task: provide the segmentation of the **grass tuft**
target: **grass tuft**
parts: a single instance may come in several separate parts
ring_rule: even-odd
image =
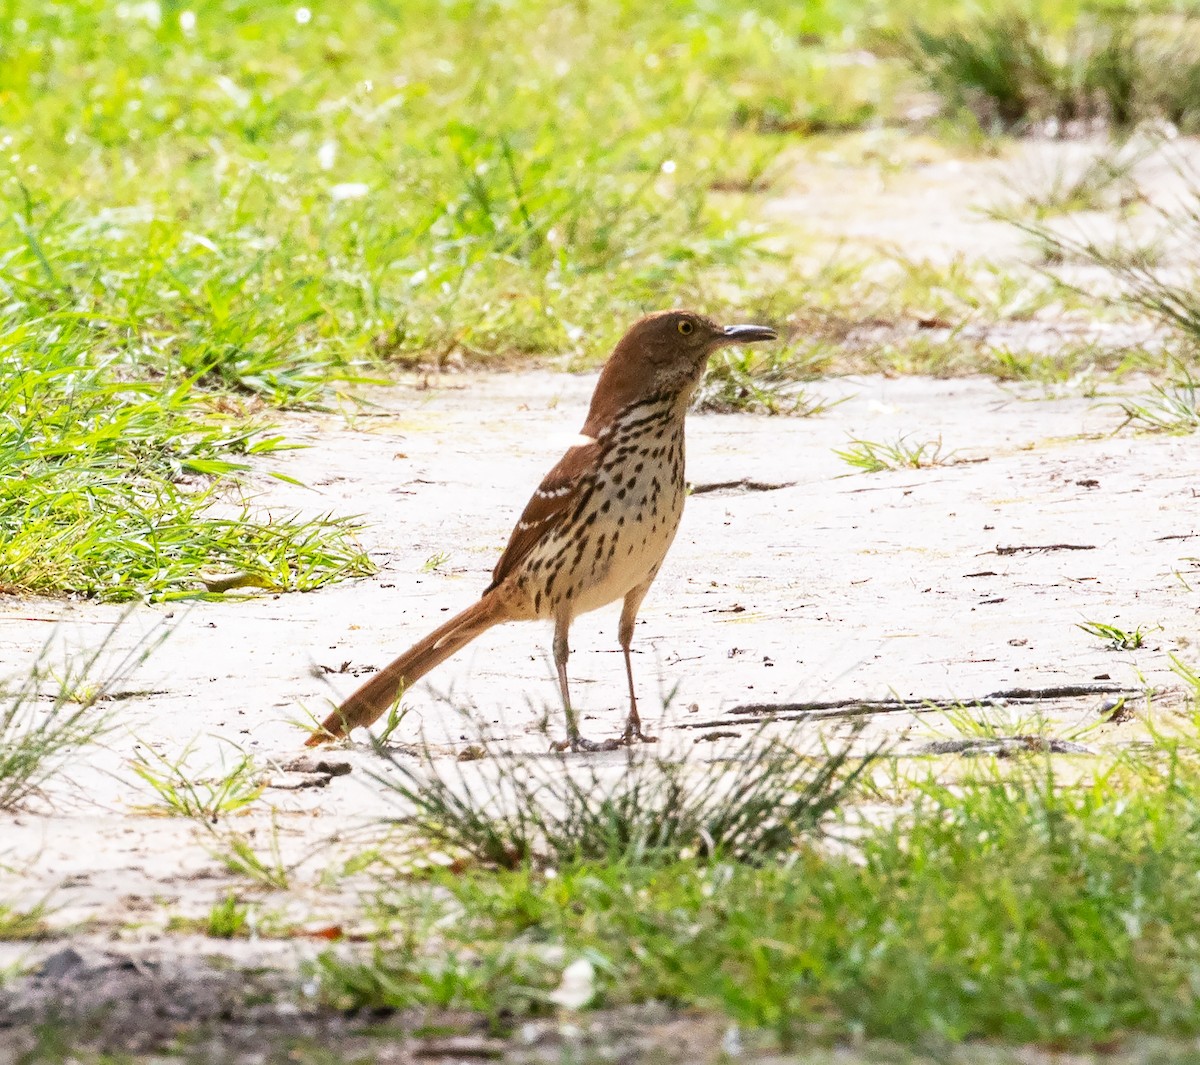
[[[868,473],[909,468],[916,469],[945,464],[951,459],[949,455],[943,456],[941,438],[912,444],[907,437],[901,436],[893,444],[853,439],[847,449],[834,449],[834,453],[849,465]]]
[[[1121,405],[1126,417],[1120,428],[1130,426],[1142,432],[1186,435],[1200,430],[1200,384],[1188,368],[1180,365],[1181,376],[1168,385],[1153,384],[1151,397],[1143,402],[1125,401]]]
[[[1009,4],[964,14],[956,10],[934,22],[912,23],[892,39],[951,111],[970,113],[984,130],[997,133],[1049,123],[1054,130],[1079,130],[1102,124],[1120,133],[1146,121],[1168,122],[1186,133],[1200,129],[1200,62],[1197,58],[1200,23],[1193,12],[1160,13],[1148,7],[1108,5],[1054,11]]]
[[[205,923],[205,931],[210,937],[228,939],[250,934],[250,912],[247,906],[239,902],[234,894],[230,893],[226,898],[212,907]]]
[[[50,664],[50,641],[45,644],[26,676],[0,689],[0,810],[15,810],[37,795],[52,776],[63,769],[80,748],[97,740],[111,729],[100,704],[168,634],[164,628],[157,637],[147,638],[114,662],[109,662],[109,646],[120,626],[114,626],[97,648],[80,658],[69,658],[64,668],[56,671]]]
[[[1153,143],[1131,151],[1127,142],[1097,150],[1081,162],[1061,161],[1044,173],[1014,175],[1018,197],[1013,207],[988,212],[991,217],[1007,220],[1014,216],[1041,221],[1078,212],[1095,212],[1113,209],[1122,209],[1139,201],[1141,197],[1133,176],[1135,169],[1151,154]]]
[[[208,834],[207,843],[210,854],[230,872],[248,879],[262,888],[283,891],[289,888],[293,871],[303,859],[289,863],[284,858],[276,812],[272,810],[271,827],[265,850],[256,844],[257,829],[242,833],[223,827],[215,827],[216,820],[201,821]]]
[[[1105,642],[1110,650],[1134,650],[1142,647],[1147,630],[1140,626],[1129,632],[1115,625],[1090,621],[1076,625],[1083,631]]]
[[[157,798],[157,805],[143,809],[171,816],[186,817],[215,823],[222,817],[244,809],[256,801],[264,790],[261,773],[255,766],[252,757],[239,751],[231,767],[226,767],[223,761],[216,775],[198,776],[187,765],[196,747],[193,740],[177,757],[171,758],[145,744],[139,746],[132,764],[133,770],[151,789]]]
[[[835,404],[807,392],[800,383],[815,378],[831,356],[819,343],[806,351],[787,350],[756,351],[746,348],[725,349],[712,359],[694,400],[695,410],[719,413],[750,412],[774,415],[783,414],[807,417],[823,413]]]
[[[676,760],[640,747],[628,748],[618,766],[566,756],[504,753],[486,735],[476,744],[484,756],[465,763],[437,758],[426,748],[418,766],[407,765],[379,746],[394,772],[378,777],[401,803],[401,819],[420,839],[490,866],[513,869],[529,863],[554,866],[565,862],[599,860],[662,863],[688,852],[713,860],[762,861],[789,850],[847,798],[872,758],[852,758],[848,744],[833,751],[793,747],[794,736],[768,739],[757,731],[717,761],[692,755]]]
[[[1049,266],[1072,263],[1101,269],[1114,281],[1116,290],[1102,297],[1105,302],[1121,304],[1150,316],[1172,332],[1183,343],[1167,362],[1175,367],[1176,380],[1168,386],[1156,386],[1154,399],[1145,405],[1126,405],[1127,423],[1146,431],[1181,433],[1193,432],[1198,424],[1198,385],[1194,373],[1195,353],[1200,345],[1200,303],[1195,282],[1195,269],[1189,251],[1200,239],[1200,177],[1189,164],[1177,158],[1172,163],[1183,187],[1172,206],[1155,208],[1158,232],[1147,241],[1100,240],[1081,229],[1072,231],[1010,216],[1006,219],[1035,239]],[[1164,253],[1168,249],[1186,253],[1182,260]]]
[[[45,901],[30,906],[24,905],[16,906],[0,902],[0,942],[25,941],[47,938],[52,934],[46,920],[49,910]],[[0,985],[4,982],[0,972]]]
[[[1188,665],[1175,655],[1170,655],[1171,670],[1184,681],[1192,702],[1192,713],[1196,715],[1195,722],[1200,725],[1200,668]]]

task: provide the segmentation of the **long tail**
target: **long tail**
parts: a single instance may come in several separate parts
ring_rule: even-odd
[[[500,595],[489,592],[477,602],[428,635],[363,684],[326,718],[321,727],[308,738],[306,746],[311,747],[343,737],[356,727],[369,726],[389,708],[402,689],[409,686],[491,627],[511,618]]]

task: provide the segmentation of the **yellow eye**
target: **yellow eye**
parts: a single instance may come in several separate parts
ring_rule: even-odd
[[[678,329],[681,334],[688,335],[692,333],[694,329],[694,326],[692,322],[688,320],[681,320],[678,324]]]

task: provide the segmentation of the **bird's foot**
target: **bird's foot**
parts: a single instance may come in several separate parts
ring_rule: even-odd
[[[564,752],[568,750],[575,752],[600,752],[616,750],[624,744],[624,739],[612,739],[598,742],[590,740],[577,733],[559,741],[553,741],[550,748],[552,752]]]
[[[658,737],[653,735],[648,735],[642,731],[640,724],[636,725],[627,725],[619,743],[624,746],[631,745],[635,740],[644,743],[654,743],[658,741]]]

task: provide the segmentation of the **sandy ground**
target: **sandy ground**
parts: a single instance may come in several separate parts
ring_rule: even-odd
[[[861,743],[887,742],[903,756],[960,735],[931,703],[965,702],[1017,735],[1048,719],[1050,733],[1097,751],[1138,737],[1138,719],[1096,726],[1121,698],[1170,713],[1179,692],[1169,655],[1196,664],[1200,629],[1200,474],[1195,438],[1113,434],[1122,417],[1111,396],[1044,399],[1042,391],[977,379],[946,381],[868,377],[817,382],[813,392],[840,403],[812,419],[696,414],[689,423],[689,477],[694,487],[674,549],[643,609],[634,640],[643,714],[671,751],[719,734],[740,734],[771,716],[837,732],[863,700],[876,702]],[[247,487],[270,510],[362,514],[362,541],[381,568],[375,576],[310,593],[133,609],[34,599],[0,599],[0,670],[21,677],[49,639],[52,662],[94,646],[125,616],[110,645],[114,656],[167,627],[170,635],[105,705],[115,730],[68,769],[29,810],[0,816],[0,903],[27,905],[46,897],[59,939],[0,946],[0,964],[38,973],[0,992],[0,1025],[31,1019],[74,978],[85,1005],[104,966],[143,973],[224,952],[235,962],[291,973],[325,944],[303,936],[224,943],[164,931],[171,917],[201,917],[228,891],[246,888],[219,860],[220,839],[188,820],[150,815],[151,794],[130,767],[138,748],[177,758],[191,744],[190,768],[199,777],[252,753],[278,786],[231,827],[266,847],[273,834],[293,872],[291,890],[261,895],[294,931],[346,924],[365,883],[321,874],[356,849],[390,805],[366,742],[333,753],[349,774],[309,779],[279,768],[302,749],[300,723],[478,595],[527,496],[580,426],[595,377],[529,372],[406,381],[370,392],[364,409],[285,418],[283,428],[306,449],[271,457]],[[476,738],[463,706],[515,749],[543,749],[545,721],[562,730],[546,628],[528,623],[494,629],[411,691],[394,743],[426,740],[452,753]],[[626,707],[614,607],[580,619],[572,632],[571,678],[586,733],[602,738],[618,731]],[[895,183],[888,212],[944,216],[952,203],[977,252],[984,237],[970,227],[993,227],[995,254],[1017,254],[1007,230],[971,213],[999,164],[983,160],[942,187],[938,162]],[[941,440],[944,466],[858,474],[833,452],[855,438],[886,442],[906,433],[912,441]],[[1149,630],[1140,650],[1114,653],[1078,627],[1087,620]],[[292,987],[282,1017],[306,1006]],[[926,178],[941,193],[936,205],[918,191]],[[267,477],[270,468],[303,482],[302,488]]]

